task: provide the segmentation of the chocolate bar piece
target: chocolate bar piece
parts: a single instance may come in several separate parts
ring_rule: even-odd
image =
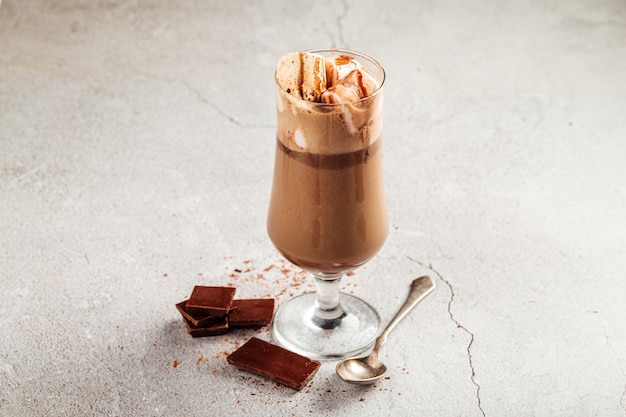
[[[272,380],[297,390],[301,390],[304,386],[315,374],[321,365],[320,362],[305,357],[278,346],[254,337],[253,337],[242,346],[227,357],[228,363],[241,369],[247,371],[266,377]]]
[[[190,297],[187,301],[186,310],[191,313],[209,315],[220,317],[224,317],[229,311],[236,289],[232,287],[221,287],[199,286],[195,286]]]
[[[221,335],[227,333],[229,329],[228,320],[224,317],[220,319],[217,323],[209,324],[203,327],[197,327],[195,326],[185,318],[183,316],[183,320],[187,328],[187,332],[193,337],[201,337]]]
[[[241,299],[232,301],[231,309],[228,314],[229,325],[231,328],[236,327],[262,327],[268,325],[272,319],[274,311],[274,299]]]
[[[223,321],[223,317],[218,317],[210,315],[204,314],[200,314],[191,312],[186,309],[187,300],[186,300],[176,304],[176,307],[184,319],[190,322],[193,326],[198,327],[205,327],[208,325],[217,323]]]

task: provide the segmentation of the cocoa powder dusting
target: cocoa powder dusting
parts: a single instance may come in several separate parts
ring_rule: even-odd
[[[340,55],[335,58],[335,63],[340,66],[340,65],[344,65],[350,63],[352,59],[350,56],[344,55]]]

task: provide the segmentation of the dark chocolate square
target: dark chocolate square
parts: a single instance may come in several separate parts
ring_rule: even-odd
[[[240,299],[232,301],[231,308],[228,314],[229,324],[230,327],[251,327],[253,328],[266,326],[271,322],[274,312],[274,299]]]
[[[223,317],[228,313],[236,291],[234,287],[204,286],[195,286],[190,297],[187,302],[186,307],[187,311],[194,314],[202,314]]]
[[[186,307],[187,301],[186,300],[176,304],[176,307],[184,319],[188,321],[196,327],[204,327],[208,325],[217,323],[224,319],[222,317],[218,317],[211,315],[204,314],[200,314],[188,311]]]
[[[241,369],[247,371],[266,377],[272,380],[297,390],[301,390],[305,385],[315,374],[321,365],[321,363],[255,337],[252,337],[249,341],[228,356],[227,359],[228,363]]]
[[[228,321],[225,317],[221,318],[219,322],[207,325],[203,327],[197,327],[183,317],[183,321],[184,321],[187,328],[187,332],[193,337],[202,337],[211,336],[222,335],[228,332],[229,328]]]

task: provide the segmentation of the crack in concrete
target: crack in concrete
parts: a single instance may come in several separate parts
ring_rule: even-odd
[[[219,107],[210,101],[205,98],[199,91],[185,80],[181,80],[181,83],[191,91],[195,95],[198,100],[212,108],[215,112],[229,121],[239,127],[243,127],[242,123],[234,117],[226,113]]]
[[[149,80],[158,81],[172,84],[179,83],[181,84],[196,97],[197,100],[213,109],[217,114],[227,120],[234,125],[240,128],[273,128],[273,125],[257,125],[245,124],[235,117],[227,113],[220,107],[208,99],[195,87],[186,80],[177,78],[156,76],[136,68],[133,69],[135,73]]]
[[[456,324],[457,328],[461,329],[470,336],[470,340],[466,348],[468,358],[468,362],[471,370],[471,381],[476,388],[476,398],[478,407],[483,416],[486,416],[485,412],[482,407],[481,395],[481,388],[476,379],[476,375],[471,350],[476,336],[457,320],[452,312],[452,305],[454,301],[455,295],[454,289],[451,283],[446,279],[436,270],[432,267],[432,263],[427,265],[420,261],[409,256],[408,259],[431,271],[449,288],[451,295],[448,301],[447,310],[449,316],[452,322]]]
[[[227,120],[231,123],[240,128],[273,128],[273,125],[261,125],[247,124],[243,123],[238,119],[224,111],[224,110],[211,101],[205,98],[197,88],[190,84],[185,80],[179,80],[186,88],[194,94],[199,101],[205,104],[210,107],[220,116]]]

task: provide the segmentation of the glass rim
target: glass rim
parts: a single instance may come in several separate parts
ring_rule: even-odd
[[[359,100],[346,103],[334,103],[312,102],[299,98],[288,93],[280,87],[277,77],[277,69],[274,73],[274,79],[277,87],[280,92],[296,99],[304,102],[314,107],[340,107],[346,105],[352,105],[364,102],[368,100],[372,99],[381,94],[386,78],[386,73],[382,65],[377,60],[366,54],[354,50],[342,48],[316,48],[312,49],[308,49],[301,52],[314,53],[323,53],[321,52],[329,53],[348,54],[353,56],[356,58],[361,58],[366,60],[376,66],[381,73],[381,78],[380,83],[375,91],[370,95]]]

